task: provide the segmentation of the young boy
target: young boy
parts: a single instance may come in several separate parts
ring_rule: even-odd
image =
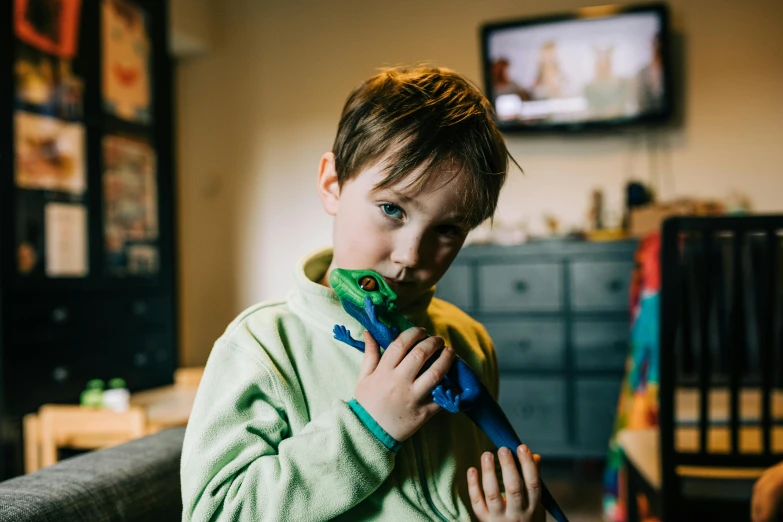
[[[458,253],[468,232],[493,214],[506,174],[509,156],[486,98],[464,78],[446,69],[420,68],[413,70],[390,69],[371,78],[351,93],[343,110],[332,152],[324,154],[319,164],[318,189],[325,211],[334,217],[333,248],[306,257],[296,268],[296,284],[286,300],[262,303],[243,312],[216,343],[208,361],[186,433],[181,462],[183,520],[268,521],[340,520],[541,520],[538,468],[526,445],[516,449],[523,467],[521,478],[508,448],[497,452],[507,496],[501,495],[490,443],[465,415],[442,413],[427,423],[439,410],[430,393],[449,368],[456,354],[466,361],[496,396],[498,383],[495,351],[484,328],[452,305],[433,298],[434,287]],[[356,336],[364,329],[343,310],[334,291],[328,287],[328,274],[334,267],[376,270],[398,295],[398,308],[418,326],[401,333],[382,355],[368,332],[364,332],[365,354],[332,338],[334,324],[344,324]],[[426,359],[446,346],[428,370],[417,376]],[[475,464],[482,468],[481,486]]]

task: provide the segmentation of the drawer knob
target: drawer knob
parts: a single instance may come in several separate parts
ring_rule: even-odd
[[[607,287],[608,291],[612,293],[616,293],[620,291],[624,288],[624,285],[622,281],[618,279],[615,279],[608,282]]]
[[[520,351],[527,351],[532,348],[532,343],[530,339],[523,339],[518,342],[518,347]]]
[[[528,285],[525,281],[521,280],[516,282],[514,287],[517,293],[525,293],[528,289]]]
[[[57,382],[61,383],[67,380],[69,376],[69,371],[67,367],[61,366],[57,366],[52,372],[52,378]]]
[[[134,356],[134,365],[138,367],[142,367],[147,365],[149,359],[148,358],[147,354],[146,354],[142,352],[137,352]]]
[[[147,312],[147,304],[143,301],[134,301],[132,305],[132,313],[136,316],[144,316]]]
[[[68,321],[69,315],[68,308],[60,306],[53,309],[51,315],[52,321],[56,324],[64,324]]]

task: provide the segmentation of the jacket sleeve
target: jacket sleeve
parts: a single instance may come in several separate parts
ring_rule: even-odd
[[[237,521],[326,520],[345,512],[377,489],[393,469],[395,453],[382,444],[345,402],[338,401],[292,437],[284,405],[292,400],[292,391],[261,355],[221,339],[215,346],[206,367],[186,432],[181,463],[183,521]]]

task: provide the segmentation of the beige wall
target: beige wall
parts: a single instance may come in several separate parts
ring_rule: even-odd
[[[214,21],[217,5],[213,0],[169,0],[169,48],[175,57],[181,57],[201,55],[211,49],[214,44],[216,30]]]
[[[331,221],[321,209],[315,190],[316,167],[321,154],[330,149],[343,100],[351,89],[381,66],[427,61],[456,69],[480,83],[478,27],[483,21],[571,10],[590,4],[576,0],[518,1],[434,0],[425,2],[232,0],[216,3],[219,39],[205,57],[182,61],[178,67],[179,222],[180,234],[183,364],[203,364],[216,337],[241,309],[259,300],[284,296],[292,280],[292,266],[306,252],[330,242]],[[542,213],[558,215],[566,226],[578,225],[585,216],[590,189],[603,187],[610,207],[620,210],[622,186],[628,178],[657,181],[661,197],[688,195],[723,198],[736,188],[748,194],[759,211],[782,211],[783,203],[783,69],[781,65],[783,2],[776,0],[673,0],[674,28],[681,33],[685,78],[685,123],[678,131],[627,132],[606,136],[560,136],[508,137],[508,146],[527,174],[513,173],[502,196],[499,212],[500,221],[525,220],[533,231],[542,229]]]

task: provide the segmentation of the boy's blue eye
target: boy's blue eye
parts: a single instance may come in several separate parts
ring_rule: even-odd
[[[380,205],[382,210],[387,216],[397,218],[402,217],[402,210],[396,205],[389,203],[384,203]]]

